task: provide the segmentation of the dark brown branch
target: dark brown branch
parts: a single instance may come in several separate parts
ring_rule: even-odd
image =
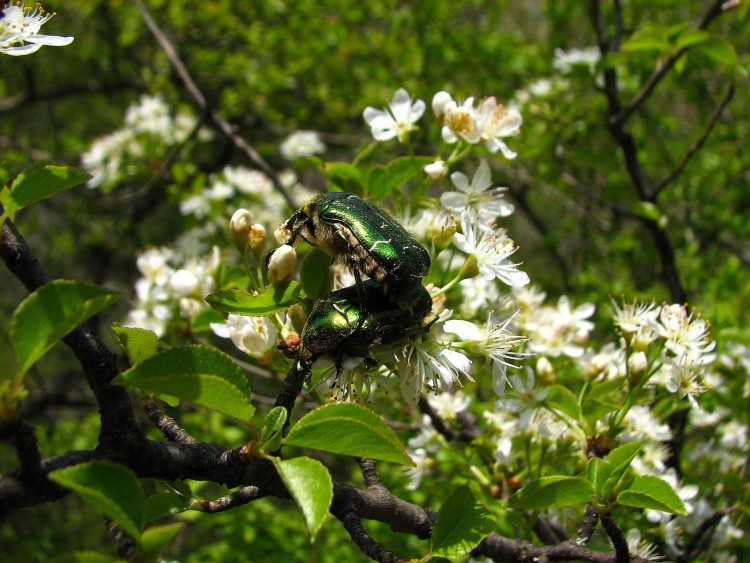
[[[226,511],[234,508],[248,504],[254,501],[268,496],[268,492],[258,487],[252,486],[248,486],[233,492],[225,496],[213,501],[202,501],[197,505],[201,512],[214,513]]]
[[[168,440],[175,442],[187,444],[195,444],[199,442],[191,436],[182,428],[176,422],[176,421],[157,408],[156,404],[151,396],[146,395],[142,399],[142,405],[147,415],[152,422],[162,433]]]
[[[363,477],[365,486],[369,488],[381,485],[379,473],[377,472],[376,461],[371,459],[361,458],[355,458],[360,467]]]
[[[92,390],[99,406],[101,418],[100,445],[110,444],[120,446],[124,443],[134,443],[143,439],[143,435],[136,422],[127,392],[124,387],[114,386],[110,383],[119,372],[115,355],[110,352],[94,335],[87,325],[81,324],[62,340],[73,352],[81,365],[88,384]],[[50,278],[38,262],[24,239],[9,220],[5,222],[0,233],[0,256],[10,271],[19,279],[30,293],[49,282]]]
[[[128,560],[134,555],[137,547],[135,540],[110,519],[105,519],[105,524],[108,535],[114,543],[119,557]]]
[[[0,424],[0,439],[7,439],[16,451],[20,466],[20,476],[36,475],[41,470],[41,457],[35,435],[32,426],[22,419],[4,424]]]
[[[592,536],[596,528],[599,518],[598,512],[596,508],[593,504],[588,504],[585,511],[581,528],[578,531],[574,539],[570,540],[579,545],[586,545]]]
[[[615,549],[615,563],[628,563],[630,560],[630,554],[626,539],[620,528],[609,514],[601,514],[601,520],[602,524],[610,539]]]
[[[639,92],[635,94],[631,101],[624,107],[610,117],[610,125],[616,127],[621,126],[645,100],[649,97],[656,87],[675,64],[687,51],[689,47],[683,47],[673,52],[665,59],[659,61],[654,70],[644,84]],[[710,7],[697,24],[696,29],[702,30],[707,28],[710,23],[723,12],[722,6],[726,0],[716,0]]]
[[[287,376],[283,381],[275,402],[274,407],[281,406],[285,408],[287,412],[287,419],[282,430],[286,432],[291,420],[291,415],[295,402],[301,391],[308,372],[299,360],[295,360]]]
[[[717,107],[713,111],[709,120],[702,134],[688,150],[672,172],[655,187],[654,192],[654,198],[665,188],[680,176],[692,158],[702,147],[720,118],[723,112],[733,97],[735,92],[735,83],[732,81],[729,88]]]
[[[133,0],[148,28],[167,56],[183,84],[201,111],[206,113],[214,124],[239,150],[243,152],[252,163],[267,176],[277,190],[294,210],[298,207],[297,203],[294,198],[285,187],[274,170],[250,144],[234,132],[233,126],[210,107],[206,98],[180,58],[175,47],[161,30],[154,20],[145,4],[140,0]]]
[[[697,529],[690,535],[690,539],[685,547],[683,554],[677,559],[678,563],[688,563],[695,560],[700,553],[700,547],[710,540],[710,536],[715,531],[716,527],[729,512],[726,510],[717,510],[701,522]]]

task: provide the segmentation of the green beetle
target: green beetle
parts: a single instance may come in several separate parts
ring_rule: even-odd
[[[432,308],[432,300],[426,289],[420,284],[417,297],[411,310],[401,309],[386,299],[379,284],[371,280],[362,283],[367,298],[364,304],[359,300],[359,290],[354,286],[332,292],[315,303],[307,319],[300,338],[300,343],[296,353],[299,368],[309,372],[314,362],[322,356],[332,356],[339,371],[344,356],[367,357],[373,346],[392,342],[409,335],[429,330],[429,323],[425,320]]]
[[[422,297],[422,280],[429,272],[431,262],[428,252],[400,224],[381,209],[352,193],[335,192],[318,195],[303,205],[286,223],[286,228],[292,233],[286,243],[292,246],[300,235],[308,242],[319,247],[329,254],[346,262],[355,275],[361,298],[364,297],[361,277],[362,273],[379,283],[391,302],[404,309],[413,309]]]

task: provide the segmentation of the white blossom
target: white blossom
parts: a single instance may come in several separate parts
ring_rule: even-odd
[[[513,213],[515,207],[504,199],[503,194],[508,189],[503,187],[496,187],[489,189],[492,185],[492,180],[488,162],[482,159],[470,183],[465,173],[455,172],[451,175],[451,181],[458,191],[448,191],[441,194],[440,200],[442,205],[452,213],[459,214],[466,212],[479,216],[481,221],[490,224],[499,216],[506,217]]]
[[[307,157],[325,152],[326,147],[321,141],[317,132],[304,130],[297,131],[289,135],[283,142],[280,147],[280,151],[283,157],[287,160],[293,160]]]
[[[13,4],[9,2],[3,10],[3,15],[0,19],[0,53],[15,56],[21,56],[34,53],[43,46],[64,46],[70,44],[74,38],[39,34],[41,26],[56,14],[46,12],[39,3],[34,7],[26,7],[23,1],[19,4]]]
[[[413,102],[408,92],[401,87],[395,93],[387,109],[379,110],[368,106],[364,111],[364,119],[370,127],[374,138],[378,141],[385,141],[397,137],[399,141],[403,143],[407,141],[411,131],[416,129],[415,123],[420,119],[425,109],[425,103],[421,99]]]

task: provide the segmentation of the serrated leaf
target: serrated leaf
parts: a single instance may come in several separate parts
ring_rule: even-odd
[[[550,387],[549,392],[544,402],[549,407],[565,414],[574,420],[579,420],[581,416],[581,412],[577,397],[565,386],[559,384],[555,384]]]
[[[254,295],[247,291],[236,289],[222,291],[208,295],[205,299],[213,308],[228,313],[252,316],[267,316],[286,309],[293,304],[299,302],[303,296],[302,287],[298,282],[291,280],[289,281],[268,285],[260,294]]]
[[[66,166],[59,166],[45,161],[35,163],[24,170],[16,177],[9,190],[3,190],[0,194],[0,202],[12,221],[16,212],[32,204],[58,193],[86,182],[91,176],[72,167]]]
[[[328,254],[318,248],[313,248],[306,256],[300,267],[300,282],[306,296],[313,300],[317,300],[331,291],[332,287],[332,277],[330,271],[332,260]]]
[[[477,500],[467,485],[456,487],[439,511],[431,539],[431,555],[439,557],[456,557],[468,555],[496,526],[491,512]]]
[[[175,523],[151,527],[144,531],[141,537],[140,546],[145,561],[155,561],[160,553],[167,545],[171,543],[184,526],[184,522]]]
[[[206,407],[242,420],[250,420],[255,408],[251,404],[252,395],[245,374],[229,356],[213,348],[196,345],[180,347],[175,347],[152,356],[123,373],[113,380],[114,384],[139,388],[148,393],[166,394],[202,405]]]
[[[154,332],[149,330],[135,327],[123,327],[114,322],[112,328],[116,335],[121,346],[124,350],[132,366],[157,353],[158,349],[158,337]]]
[[[19,371],[23,374],[42,356],[78,325],[93,315],[109,306],[121,298],[118,294],[108,289],[69,280],[55,280],[39,288],[25,299],[14,312],[10,328],[10,338],[19,367]]]
[[[605,498],[610,494],[627,470],[632,461],[645,445],[643,442],[630,442],[617,447],[610,451],[605,460],[599,465],[597,479],[601,490],[596,491],[599,496]]]
[[[568,476],[547,476],[539,479],[528,484],[511,496],[509,500],[509,505],[514,508],[533,509],[539,509],[558,508],[586,503],[590,501],[593,494],[593,488],[590,482],[584,478]]]
[[[642,475],[635,478],[627,490],[621,492],[616,499],[617,504],[639,508],[650,509],[681,515],[685,515],[687,512],[684,504],[675,490],[665,481],[657,477],[648,475]]]
[[[135,474],[125,466],[106,461],[93,461],[53,471],[48,474],[50,479],[75,492],[87,502],[108,516],[128,534],[135,538],[139,538],[143,522],[144,495]]]
[[[144,500],[143,522],[146,523],[175,514],[183,512],[189,508],[190,502],[183,496],[179,494],[171,492],[153,494]]]
[[[275,467],[290,494],[301,510],[305,519],[312,540],[314,540],[329,510],[333,497],[333,484],[329,472],[321,462],[307,457],[301,457],[285,460],[274,457],[272,459]]]
[[[283,407],[279,406],[272,409],[268,413],[265,418],[265,422],[260,434],[260,441],[263,451],[268,452],[275,452],[281,447],[282,431],[287,418],[287,410]]]
[[[426,164],[430,164],[434,159],[427,157],[399,157],[390,162],[388,165],[382,165],[374,166],[370,171],[367,178],[367,185],[368,193],[374,200],[378,201],[384,199],[390,195],[393,191],[398,189],[415,175],[420,173]]]
[[[406,452],[403,444],[381,417],[369,410],[353,403],[335,403],[322,406],[303,416],[292,428],[288,435],[284,440],[285,444],[319,450],[344,455],[361,457],[413,466],[415,465]]]

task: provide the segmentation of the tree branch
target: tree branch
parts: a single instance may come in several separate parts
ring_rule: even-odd
[[[640,90],[625,107],[621,109],[610,117],[610,126],[617,127],[621,126],[633,113],[652,93],[656,87],[674,65],[687,51],[689,47],[683,47],[673,52],[666,59],[658,61],[655,68]],[[696,29],[703,30],[717,17],[724,11],[722,7],[726,0],[715,0],[715,1],[696,25]]]
[[[735,83],[732,81],[726,93],[718,105],[714,110],[702,134],[688,150],[672,172],[655,187],[654,192],[654,198],[665,188],[680,176],[692,158],[702,147],[720,118],[724,110],[732,99],[735,92]]]
[[[207,513],[214,513],[226,511],[241,506],[248,504],[251,502],[268,496],[268,492],[258,487],[252,486],[248,486],[213,501],[201,501],[193,507]]]
[[[210,107],[206,98],[180,58],[175,47],[161,30],[154,20],[145,4],[140,0],[132,0],[143,18],[146,25],[169,59],[172,66],[195,103],[201,111],[206,113],[215,126],[260,170],[267,176],[276,189],[294,210],[298,207],[296,200],[285,187],[274,170],[250,144],[234,132],[233,126]]]

